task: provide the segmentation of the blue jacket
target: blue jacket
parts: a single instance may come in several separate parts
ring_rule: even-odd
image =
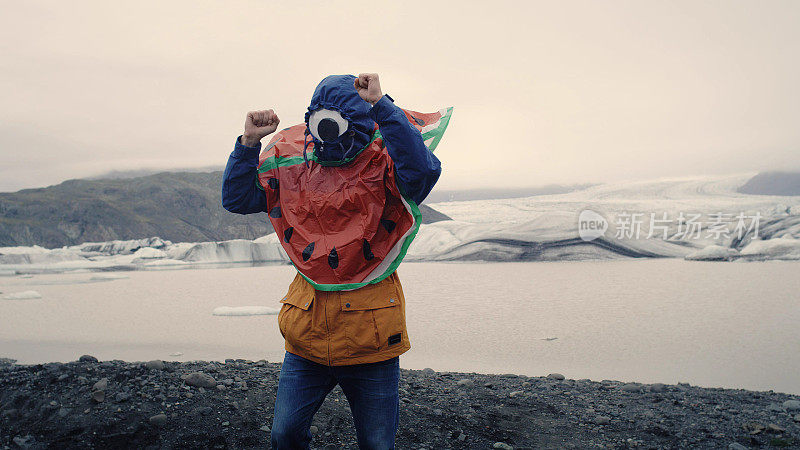
[[[424,144],[421,133],[411,125],[402,110],[396,106],[388,95],[384,95],[369,111],[370,118],[377,123],[389,154],[394,163],[396,177],[400,191],[419,204],[427,197],[441,174],[441,162]],[[257,168],[261,145],[249,147],[240,144],[241,135],[236,141],[234,149],[229,158],[223,175],[222,196],[222,204],[225,209],[233,213],[246,214],[266,212],[266,196],[258,186]]]

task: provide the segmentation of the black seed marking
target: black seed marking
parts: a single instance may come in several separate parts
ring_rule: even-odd
[[[370,244],[369,243],[365,238],[363,241],[363,253],[366,260],[368,261],[374,258],[374,254],[372,253]]]
[[[304,261],[308,261],[312,254],[314,249],[314,242],[312,242],[303,250],[302,255],[302,257]]]
[[[390,233],[393,231],[396,225],[397,224],[393,221],[388,219],[380,219],[381,223],[386,230]]]
[[[280,206],[276,206],[272,208],[269,213],[269,216],[273,218],[281,218],[281,210]]]
[[[325,118],[320,121],[317,127],[319,137],[323,142],[327,142],[335,140],[340,134],[339,126],[335,120],[329,118]]]
[[[331,251],[328,256],[328,262],[329,266],[333,269],[337,269],[339,261],[338,254],[335,247],[331,250]]]
[[[412,115],[411,116],[412,118],[418,125],[423,126],[426,124],[421,120]]]
[[[293,234],[293,227],[288,227],[284,232],[284,241],[288,244]]]
[[[279,187],[279,183],[277,179],[278,178],[269,178],[268,181],[268,186],[272,189],[278,189]]]

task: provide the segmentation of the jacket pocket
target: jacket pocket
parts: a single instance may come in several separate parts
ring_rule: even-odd
[[[398,336],[405,332],[404,313],[402,306],[402,298],[391,279],[387,278],[376,284],[362,287],[353,291],[343,291],[340,296],[340,304],[341,316],[344,327],[348,356],[363,356],[375,353],[391,346],[398,345]]]
[[[291,345],[298,348],[309,349],[309,337],[312,327],[312,315],[310,309],[315,297],[315,290],[298,274],[294,281],[290,285],[289,290],[284,298],[279,301],[282,305],[278,315],[278,323],[280,332],[286,341]]]

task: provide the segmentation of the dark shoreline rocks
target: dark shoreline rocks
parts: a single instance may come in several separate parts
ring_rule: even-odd
[[[777,447],[800,448],[800,396],[764,391],[697,387],[682,383],[677,385],[629,383],[612,380],[572,380],[562,376],[536,377],[508,374],[501,375],[402,369],[400,385],[401,409],[397,445],[398,449],[551,448],[734,448]],[[263,361],[228,360],[224,362],[147,362],[99,361],[87,356],[76,362],[21,365],[0,357],[0,448],[267,448],[280,364]],[[331,392],[314,419],[312,448],[357,448],[350,410],[339,386]]]

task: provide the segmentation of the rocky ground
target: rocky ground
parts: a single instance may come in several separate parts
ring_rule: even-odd
[[[397,443],[398,449],[623,448],[709,448],[800,447],[800,397],[780,393],[694,387],[687,384],[670,385],[563,379],[558,373],[543,377],[406,370],[401,370],[401,415]],[[88,355],[75,362],[17,366],[10,360],[0,360],[0,448],[267,448],[280,364],[260,361],[229,360],[225,362],[147,362],[99,361]],[[328,397],[312,423],[313,447],[326,449],[357,448],[351,416],[343,392],[337,387]]]

